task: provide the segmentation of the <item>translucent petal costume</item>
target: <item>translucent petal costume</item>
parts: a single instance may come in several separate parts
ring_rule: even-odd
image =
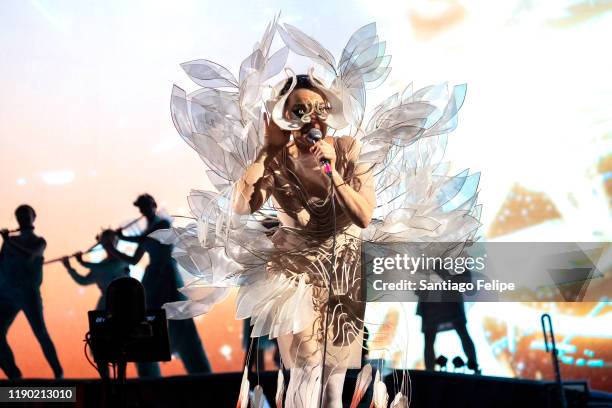
[[[364,301],[357,292],[360,284],[360,252],[365,241],[372,246],[392,242],[470,242],[479,228],[480,206],[476,204],[479,174],[471,174],[466,170],[456,175],[448,175],[449,165],[442,162],[447,136],[457,126],[457,115],[466,95],[466,86],[435,85],[414,91],[411,85],[386,99],[366,115],[366,90],[380,85],[389,76],[391,56],[385,54],[385,43],[379,40],[374,23],[362,27],[350,37],[338,61],[319,43],[295,27],[275,21],[269,24],[261,40],[242,63],[237,79],[227,68],[207,60],[196,60],[182,65],[186,73],[201,88],[189,94],[177,86],[172,90],[171,111],[175,126],[182,137],[201,157],[207,168],[207,175],[218,191],[192,191],[188,202],[195,222],[185,227],[156,232],[154,236],[163,242],[175,245],[175,257],[189,280],[181,290],[190,300],[165,304],[169,318],[179,319],[205,313],[224,298],[232,287],[239,287],[237,318],[250,318],[253,326],[252,336],[268,335],[282,342],[283,336],[308,332],[321,339],[324,313],[329,312],[329,358],[339,365],[351,366],[360,365],[360,355],[355,358],[353,349],[360,350]],[[377,204],[372,222],[363,231],[338,208],[334,218],[329,196],[312,196],[291,173],[303,165],[282,152],[275,160],[276,165],[264,178],[271,195],[259,210],[249,215],[239,215],[232,211],[232,197],[247,167],[254,161],[264,142],[262,113],[266,110],[282,129],[297,129],[301,124],[283,117],[284,103],[290,92],[280,96],[279,90],[294,75],[286,66],[289,51],[311,59],[319,73],[309,72],[312,80],[332,105],[326,123],[344,137],[334,137],[337,156],[336,168],[346,182],[357,191],[369,184],[375,190]],[[312,363],[290,354],[295,350],[288,346],[283,358],[285,365]],[[270,49],[276,31],[286,46],[272,53]],[[271,85],[272,78],[283,74],[287,76],[279,83]],[[335,265],[332,269],[332,248],[335,248]],[[320,174],[323,189],[328,181]]]

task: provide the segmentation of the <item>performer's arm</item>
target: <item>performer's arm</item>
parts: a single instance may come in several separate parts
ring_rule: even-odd
[[[332,168],[332,180],[336,194],[338,200],[343,209],[355,224],[362,228],[366,228],[370,223],[374,209],[376,205],[376,201],[373,178],[371,169],[365,165],[357,166],[354,172],[354,177],[357,178],[360,189],[357,191],[350,185],[344,181],[342,177],[335,168],[336,157],[335,148],[323,140],[321,140],[312,147],[311,151],[318,160],[325,159],[329,160]],[[359,150],[355,144],[354,147],[348,154],[349,160],[355,162],[357,158]]]
[[[252,213],[256,211],[265,203],[269,196],[271,191],[271,172],[269,168],[271,162],[289,140],[289,133],[281,130],[274,122],[269,120],[268,116],[264,113],[265,133],[265,142],[255,161],[248,167],[243,175],[237,183],[232,199],[232,206],[235,213],[244,215]]]
[[[83,266],[84,267],[91,269],[96,263],[85,261],[82,256],[83,255],[81,252],[77,252],[79,253],[74,254],[75,258],[79,264]]]
[[[142,258],[145,252],[144,247],[141,245],[138,246],[133,256],[131,256],[119,251],[112,245],[108,245],[103,248],[110,254],[132,265],[137,264]]]
[[[76,271],[70,264],[68,257],[62,259],[63,264],[70,275],[78,284],[83,285],[87,285],[91,284],[95,282],[93,272],[91,272],[85,276],[79,275]]]
[[[263,148],[255,161],[250,165],[237,183],[232,200],[233,202],[233,209],[235,213],[243,215],[252,213],[258,210],[266,201],[270,194],[270,189],[266,177],[271,177],[266,167],[271,159],[270,155]]]
[[[116,232],[119,239],[127,242],[136,243],[140,244],[141,243],[145,241],[147,237],[144,235],[127,236],[123,235],[122,229],[118,229]]]
[[[24,255],[28,256],[31,259],[38,257],[42,257],[46,246],[46,242],[43,238],[39,238],[36,243],[32,248],[23,246],[14,240],[9,238],[7,233],[7,235],[4,239],[6,244],[11,246],[16,249]]]
[[[0,235],[2,238],[2,243],[0,247],[0,268],[1,266],[2,260],[7,247],[8,243],[7,243],[9,235],[9,231],[7,229],[3,229],[1,230],[0,231]]]
[[[337,198],[340,203],[353,222],[361,228],[366,228],[370,223],[376,202],[374,191],[373,184],[370,180],[372,177],[371,170],[362,177],[362,187],[359,191],[355,191],[349,184],[345,183],[340,174],[334,168],[332,171],[332,178],[335,188]]]

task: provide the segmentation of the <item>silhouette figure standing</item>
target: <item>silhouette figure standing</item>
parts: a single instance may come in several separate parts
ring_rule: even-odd
[[[465,313],[464,302],[462,294],[457,291],[449,291],[444,293],[429,293],[429,295],[436,298],[423,301],[424,293],[420,294],[421,299],[418,303],[417,308],[417,314],[421,316],[422,320],[422,331],[424,335],[424,358],[426,370],[433,371],[435,367],[436,359],[434,347],[435,339],[438,332],[454,329],[461,340],[463,350],[468,359],[467,366],[476,373],[480,374],[475,347],[467,329],[467,321]],[[444,280],[469,280],[471,275],[469,271],[459,277],[456,275],[451,275],[448,271],[441,269],[434,272]]]
[[[186,299],[177,289],[184,285],[178,273],[176,262],[172,256],[172,246],[163,244],[147,235],[159,229],[166,229],[170,227],[170,221],[157,216],[157,205],[153,197],[148,194],[143,194],[133,203],[147,220],[147,228],[141,236],[125,236],[119,231],[119,238],[131,242],[136,242],[138,246],[133,257],[118,251],[112,244],[105,243],[104,248],[111,254],[131,264],[135,264],[139,262],[145,252],[149,255],[149,263],[145,269],[142,281],[145,290],[147,309],[160,309],[164,303],[172,302]],[[188,373],[206,373],[212,371],[195,326],[193,319],[169,320],[168,325],[171,350],[178,353]],[[157,377],[161,376],[158,362],[148,363],[136,363],[139,376]]]
[[[34,233],[34,223],[36,216],[34,209],[28,205],[21,205],[16,209],[15,214],[19,227],[19,235],[10,237],[8,229],[0,231],[3,241],[0,251],[0,366],[10,380],[21,378],[22,374],[15,362],[14,356],[7,341],[7,333],[10,326],[19,312],[23,311],[31,327],[56,378],[63,378],[63,371],[54,346],[47,329],[44,320],[42,300],[40,290],[42,279],[43,254],[46,247],[46,241]]]

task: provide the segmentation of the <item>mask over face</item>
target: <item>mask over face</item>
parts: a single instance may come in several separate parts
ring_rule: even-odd
[[[310,123],[311,119],[312,113],[316,113],[318,119],[334,129],[342,129],[348,125],[343,113],[342,98],[329,88],[325,87],[321,80],[314,76],[312,67],[308,74],[311,82],[314,86],[315,90],[324,96],[324,100],[312,103],[305,103],[300,106],[296,104],[290,108],[289,115],[285,116],[285,110],[288,98],[294,89],[297,83],[297,79],[293,71],[287,69],[291,84],[287,92],[280,96],[280,91],[284,86],[286,81],[283,81],[273,88],[273,93],[272,97],[266,104],[267,109],[275,123],[282,129],[291,131],[301,129],[305,124]]]

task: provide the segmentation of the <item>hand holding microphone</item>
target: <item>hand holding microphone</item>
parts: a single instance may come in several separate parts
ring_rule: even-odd
[[[336,155],[334,147],[323,140],[322,132],[316,128],[312,128],[305,136],[315,145],[310,148],[310,152],[319,160],[323,168],[324,173],[331,177],[333,168],[336,160]]]

